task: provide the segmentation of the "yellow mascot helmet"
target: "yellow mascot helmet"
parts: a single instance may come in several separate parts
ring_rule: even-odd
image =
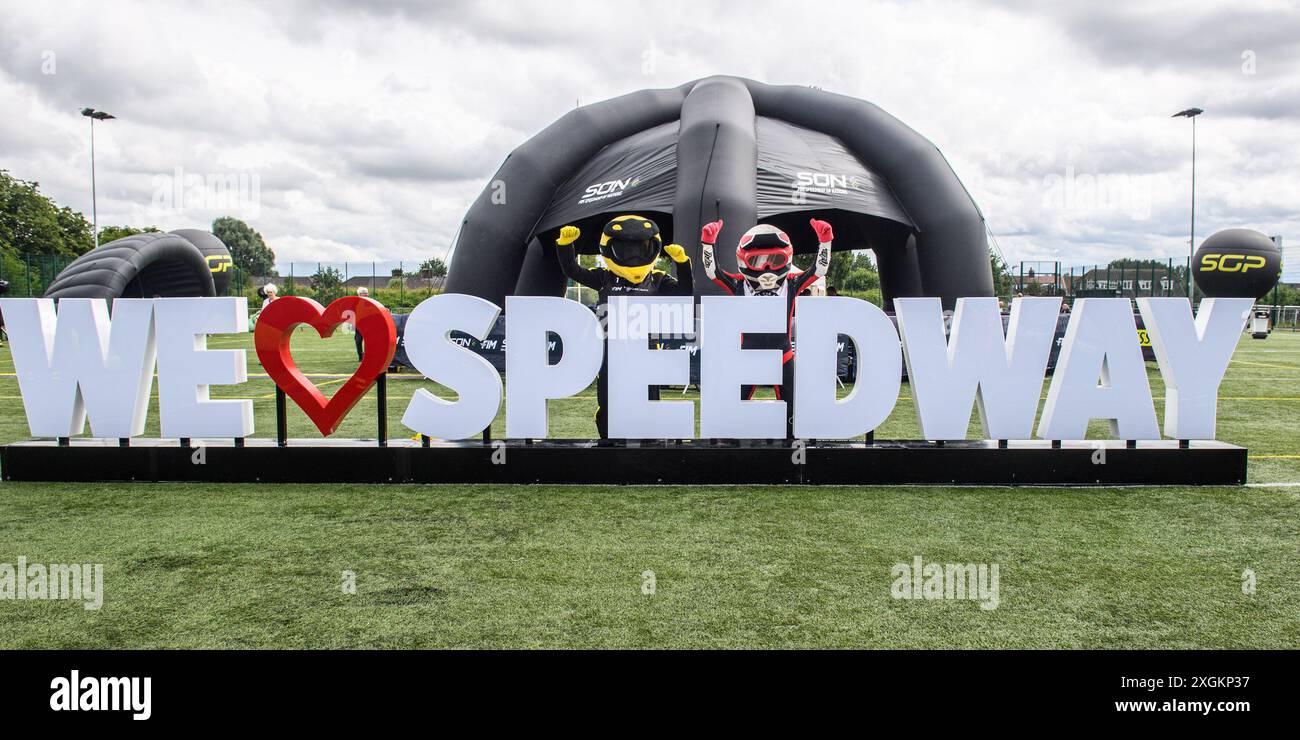
[[[613,219],[605,225],[600,240],[600,252],[608,269],[616,275],[635,284],[643,282],[652,270],[662,251],[662,241],[658,226],[652,221],[638,215],[623,215]]]

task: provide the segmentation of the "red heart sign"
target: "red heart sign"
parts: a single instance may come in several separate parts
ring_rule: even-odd
[[[257,320],[254,339],[258,359],[275,384],[298,404],[325,436],[331,435],[380,374],[386,371],[396,351],[397,332],[389,311],[376,301],[358,296],[346,296],[335,300],[326,309],[314,300],[297,296],[286,296],[275,299],[265,306]],[[291,355],[290,340],[295,328],[302,324],[313,326],[322,338],[329,338],[337,325],[352,322],[363,339],[363,357],[358,369],[329,399],[298,369]]]

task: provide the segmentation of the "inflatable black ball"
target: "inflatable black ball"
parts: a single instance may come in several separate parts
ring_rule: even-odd
[[[224,243],[210,232],[196,229],[179,229],[168,232],[181,236],[190,242],[202,252],[212,273],[216,296],[225,296],[233,275],[233,263],[230,252]]]
[[[1257,231],[1235,227],[1214,233],[1203,242],[1193,257],[1193,273],[1197,285],[1207,297],[1240,297],[1261,298],[1270,291],[1280,278],[1281,252],[1269,237]]]

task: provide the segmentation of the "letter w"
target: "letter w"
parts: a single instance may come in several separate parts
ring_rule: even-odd
[[[57,316],[53,299],[36,299],[0,299],[0,306],[11,341],[12,354],[31,434],[38,437],[62,437],[83,434],[88,412],[93,434],[100,437],[128,437],[142,434],[153,382],[156,349],[151,299],[115,299],[111,319],[104,299],[66,298],[59,300]]]

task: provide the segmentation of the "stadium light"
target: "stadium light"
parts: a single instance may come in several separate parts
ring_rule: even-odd
[[[104,121],[117,118],[104,111],[98,111],[87,106],[80,111],[83,116],[90,118],[90,132],[92,175],[92,224],[95,249],[99,247],[97,223],[97,205],[94,151],[94,124],[95,120]]]
[[[1188,275],[1188,294],[1189,300],[1193,299],[1193,286],[1192,273],[1195,248],[1195,175],[1196,135],[1195,118],[1204,112],[1202,109],[1193,107],[1181,111],[1172,115],[1171,117],[1183,117],[1191,119],[1192,123],[1192,170],[1191,193],[1191,221],[1190,225]]]

